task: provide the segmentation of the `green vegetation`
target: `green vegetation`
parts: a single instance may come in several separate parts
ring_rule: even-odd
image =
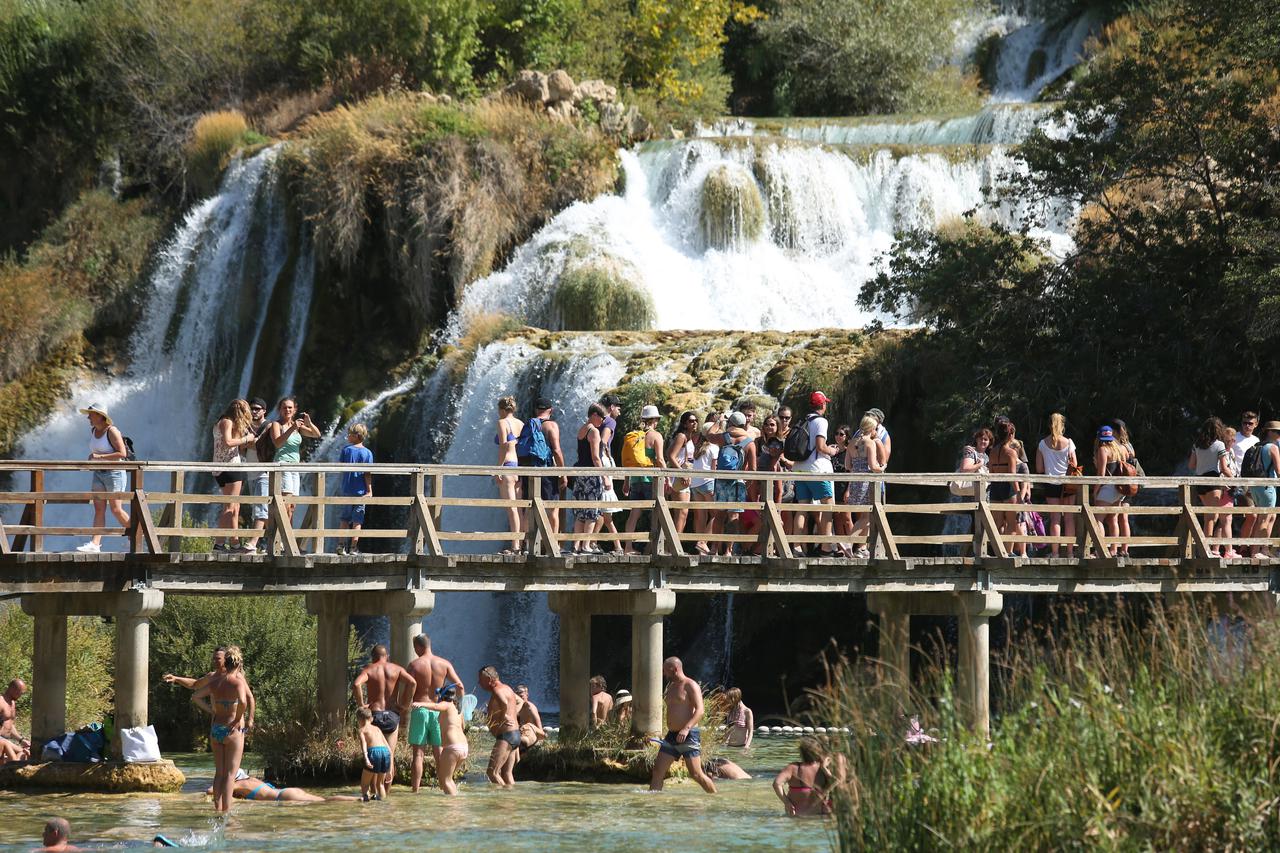
[[[111,672],[114,644],[112,628],[97,617],[69,617],[68,622],[67,645],[67,683],[76,687],[67,693],[67,725],[73,729],[92,722],[102,722],[111,705]],[[30,690],[39,690],[41,685],[32,678],[34,619],[23,612],[16,602],[0,603],[0,658],[6,662],[5,680],[16,677],[24,679]],[[26,735],[30,734],[29,720],[30,692],[18,704],[18,728]]]
[[[654,308],[651,297],[639,282],[638,272],[624,261],[606,256],[585,257],[569,257],[556,281],[553,304],[560,318],[560,328],[571,331],[642,330],[653,328]]]
[[[1280,623],[1272,616],[1251,624],[1235,616],[1189,610],[1163,611],[1157,607],[1152,613],[1067,614],[1048,635],[1040,625],[992,662],[993,680],[999,683],[991,741],[968,734],[956,721],[948,674],[934,670],[905,703],[942,741],[927,747],[907,747],[900,693],[866,686],[862,674],[842,663],[831,674],[830,686],[816,694],[815,720],[840,720],[862,734],[842,745],[852,769],[851,784],[837,793],[837,824],[840,849],[1080,849],[1143,850],[1275,849],[1280,842],[1274,800],[1280,756],[1275,720],[1280,716],[1280,675],[1271,663],[1280,648]]]
[[[307,612],[301,596],[169,596],[162,611],[154,618],[151,634],[151,714],[164,745],[169,749],[189,749],[202,743],[207,733],[207,717],[191,704],[189,690],[162,682],[160,676],[166,672],[188,676],[201,676],[208,672],[213,650],[220,645],[239,645],[245,656],[245,667],[257,700],[257,725],[265,741],[275,732],[301,727],[314,729],[316,685],[316,618]],[[350,660],[360,655],[351,636]]]
[[[1269,361],[1280,339],[1275,296],[1280,257],[1280,210],[1271,176],[1280,162],[1274,136],[1280,100],[1280,27],[1262,2],[1219,4],[1204,0],[1182,0],[1148,14],[1133,14],[1110,25],[1087,72],[1080,74],[1058,117],[1073,116],[1078,132],[1064,139],[1038,133],[1019,149],[1027,170],[1006,189],[1009,196],[1034,209],[1064,200],[1081,210],[1073,252],[1060,264],[1029,236],[974,224],[906,235],[893,252],[889,271],[863,290],[862,304],[923,321],[931,331],[905,343],[899,362],[918,365],[930,390],[923,421],[934,425],[934,439],[953,439],[1001,411],[1035,434],[1050,410],[1058,409],[1085,435],[1104,417],[1125,417],[1149,472],[1165,470],[1184,457],[1192,425],[1212,411],[1229,417],[1245,409],[1280,409]]]
[[[725,165],[715,167],[706,177],[701,190],[702,198],[700,221],[703,239],[708,247],[718,249],[739,249],[759,238],[763,230],[764,220],[764,205],[760,191],[751,173]]]

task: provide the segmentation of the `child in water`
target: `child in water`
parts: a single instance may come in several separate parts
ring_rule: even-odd
[[[439,713],[442,745],[437,767],[437,781],[445,795],[456,796],[459,790],[453,777],[455,769],[469,756],[469,743],[465,732],[462,715],[458,705],[457,685],[450,683],[436,691],[437,701],[419,701],[413,703],[414,707],[423,707]]]
[[[361,708],[356,712],[357,730],[365,760],[365,768],[361,780],[362,797],[364,801],[385,799],[389,793],[385,775],[391,770],[392,757],[385,735],[372,723],[372,712],[367,708]]]
[[[742,702],[742,691],[734,686],[725,691],[724,698],[724,705],[726,709],[725,721],[728,728],[725,745],[739,747],[750,747],[754,732],[754,720],[753,711]]]

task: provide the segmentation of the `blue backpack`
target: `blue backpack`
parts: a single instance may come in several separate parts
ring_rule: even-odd
[[[71,762],[90,763],[102,762],[106,743],[106,739],[102,724],[94,723],[76,731],[69,747],[66,751],[63,760]]]
[[[548,466],[552,457],[542,429],[542,419],[534,417],[527,422],[516,442],[516,450],[518,457],[523,458],[530,457],[536,459],[539,465]]]
[[[717,463],[717,470],[730,471],[743,470],[745,459],[744,448],[751,442],[750,438],[744,438],[742,444],[727,442],[720,450]]]

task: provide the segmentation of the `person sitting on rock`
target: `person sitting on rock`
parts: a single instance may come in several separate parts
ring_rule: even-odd
[[[17,702],[27,690],[25,682],[19,678],[13,678],[0,696],[0,758],[5,762],[12,760],[25,760],[30,758],[31,742],[18,732],[15,723]]]
[[[613,696],[607,691],[607,683],[603,675],[596,675],[589,680],[589,686],[591,710],[591,728],[597,728],[603,725],[608,719],[613,708],[614,702]]]

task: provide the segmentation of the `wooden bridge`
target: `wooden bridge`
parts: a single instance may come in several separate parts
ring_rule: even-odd
[[[303,594],[318,619],[318,700],[325,722],[336,729],[344,724],[348,692],[346,642],[350,615],[388,615],[392,626],[392,656],[405,663],[438,591],[546,591],[560,620],[561,727],[586,727],[591,615],[631,615],[636,729],[661,732],[662,617],[674,610],[677,593],[863,593],[879,618],[884,672],[907,674],[909,622],[911,615],[955,615],[960,625],[959,698],[974,727],[989,727],[988,620],[1001,611],[1003,593],[1254,594],[1268,602],[1280,588],[1280,561],[1214,557],[1219,546],[1276,547],[1280,538],[1209,537],[1205,517],[1273,516],[1277,509],[1201,507],[1194,488],[1209,482],[1195,477],[1138,478],[1140,506],[1098,506],[1090,488],[1117,478],[971,475],[973,496],[958,500],[947,489],[955,474],[820,475],[698,471],[699,476],[760,482],[760,500],[736,502],[673,501],[655,487],[652,499],[603,502],[541,499],[538,478],[633,473],[610,469],[518,469],[535,474],[523,500],[495,499],[492,480],[514,469],[475,466],[371,465],[376,497],[354,498],[332,494],[329,487],[347,468],[330,464],[256,466],[270,475],[266,496],[215,494],[210,464],[166,463],[2,462],[11,490],[0,495],[15,522],[0,526],[0,595],[19,598],[35,619],[32,729],[38,739],[65,729],[67,615],[111,615],[116,621],[115,703],[119,728],[146,723],[149,621],[170,594]],[[380,540],[382,553],[347,556],[327,553],[326,542],[347,533],[330,526],[324,508],[356,504],[397,508],[399,527],[361,530],[362,543]],[[262,541],[265,554],[209,552],[210,528],[191,519],[231,503],[267,506],[266,528],[237,531],[237,538]],[[774,480],[873,481],[869,504],[826,507],[776,502]],[[551,520],[565,509],[644,510],[649,530],[628,534],[559,532]],[[1070,506],[989,502],[987,484],[1012,480],[1071,483],[1078,495]],[[467,553],[513,540],[510,531],[465,529],[467,509],[514,509],[525,512],[524,554]],[[1001,534],[998,514],[1030,511],[1071,515],[1078,531],[1074,537]],[[74,513],[90,519],[90,499],[120,499],[131,508],[128,528],[47,523],[52,507],[81,506]],[[863,513],[869,522],[865,536],[822,536],[788,527],[789,513]],[[130,490],[118,493],[46,488],[46,482],[76,474],[87,486],[92,470],[125,469]],[[711,534],[694,532],[693,512],[743,510],[756,531]],[[867,545],[870,558],[796,557],[792,549],[842,543]],[[111,536],[102,554],[50,551],[55,537]],[[644,548],[644,556],[570,553],[570,547],[585,542],[626,542]],[[1107,537],[1104,520],[1120,511],[1130,516],[1135,535]],[[1025,544],[1058,545],[1067,558],[1014,556]],[[282,473],[301,471],[308,495],[282,495]],[[948,515],[968,516],[972,532],[947,535],[939,532]],[[733,544],[735,556],[699,555],[693,543]],[[647,469],[658,481],[690,472]],[[1277,481],[1235,479],[1233,485],[1268,485]],[[679,527],[679,512],[688,510],[690,523]],[[1132,556],[1110,556],[1126,547]]]

